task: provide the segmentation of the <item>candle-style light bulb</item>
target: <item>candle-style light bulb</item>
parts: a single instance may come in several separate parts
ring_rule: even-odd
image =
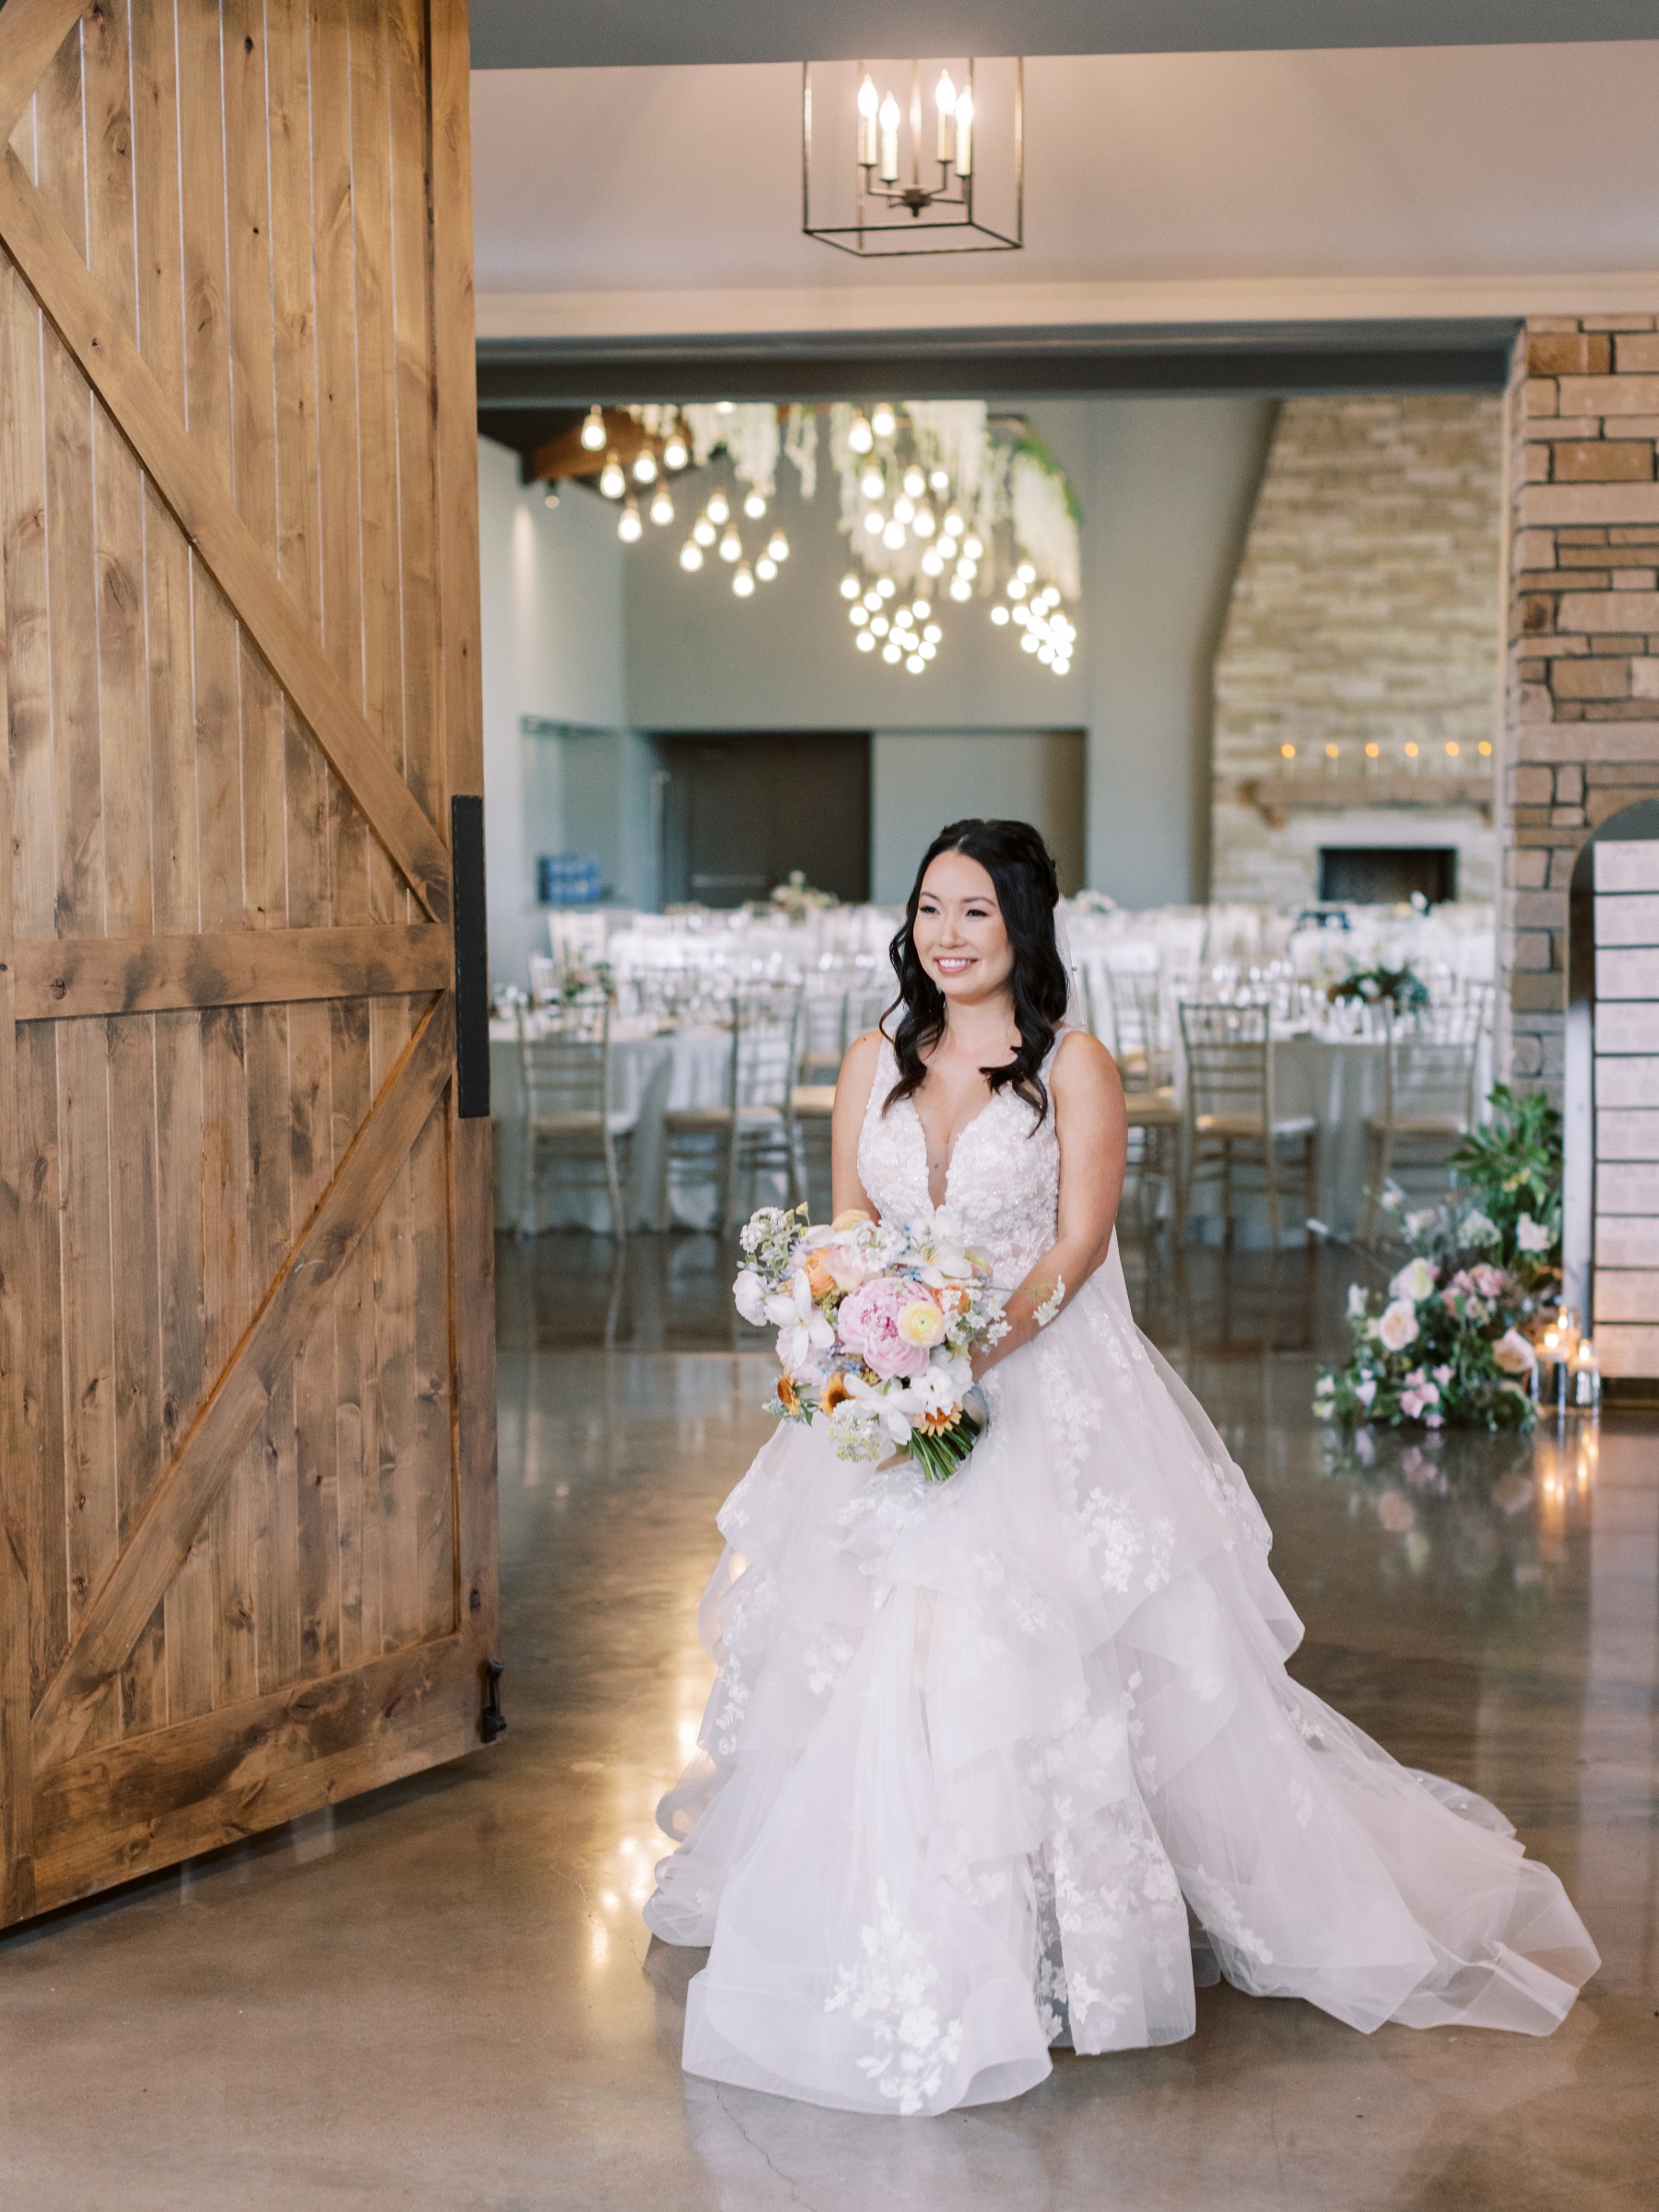
[[[892,182],[897,181],[899,172],[899,142],[900,111],[895,98],[889,93],[882,102],[879,112],[880,141],[880,175],[883,182]]]
[[[857,97],[859,122],[859,164],[866,168],[873,167],[877,159],[877,127],[878,96],[872,76],[866,72],[860,85]]]
[[[972,173],[972,129],[974,115],[971,88],[965,88],[957,98],[955,109],[956,140],[956,166],[958,174],[965,178]]]
[[[935,94],[937,112],[936,158],[942,166],[948,166],[952,157],[954,118],[957,103],[957,91],[948,71],[942,69]]]
[[[591,452],[603,450],[607,442],[607,432],[601,407],[596,402],[590,408],[582,423],[580,435],[580,442],[583,450]]]

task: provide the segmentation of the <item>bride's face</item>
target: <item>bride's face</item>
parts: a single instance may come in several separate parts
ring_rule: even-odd
[[[958,851],[937,855],[924,877],[912,934],[916,953],[924,970],[948,1002],[971,1003],[1008,990],[1013,971],[1014,952],[998,903],[992,877],[982,865]]]

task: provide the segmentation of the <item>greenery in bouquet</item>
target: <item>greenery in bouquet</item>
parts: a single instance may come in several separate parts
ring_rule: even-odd
[[[794,1422],[826,1418],[835,1451],[842,1459],[876,1461],[889,1448],[912,1460],[929,1481],[946,1479],[967,1458],[984,1424],[973,1390],[971,1352],[1006,1331],[985,1262],[964,1249],[943,1208],[926,1222],[905,1230],[876,1222],[859,1211],[841,1216],[829,1227],[811,1227],[804,1207],[759,1209],[740,1235],[745,1262],[733,1288],[737,1310],[750,1324],[774,1325],[782,1373],[769,1412]]]
[[[1385,1293],[1355,1285],[1349,1290],[1348,1316],[1354,1348],[1344,1367],[1321,1373],[1315,1388],[1315,1413],[1349,1428],[1365,1423],[1513,1429],[1530,1423],[1536,1354],[1528,1335],[1559,1280],[1562,1168],[1560,1116],[1544,1098],[1517,1096],[1501,1085],[1490,1094],[1490,1119],[1473,1131],[1452,1157],[1453,1194],[1444,1204],[1408,1211],[1398,1188],[1389,1187],[1382,1201],[1411,1258],[1393,1275]]]
[[[1380,962],[1368,967],[1350,966],[1346,973],[1327,986],[1326,997],[1333,1003],[1369,1005],[1390,1004],[1396,1014],[1405,1014],[1423,1008],[1430,1002],[1429,988],[1408,963],[1394,968]]]

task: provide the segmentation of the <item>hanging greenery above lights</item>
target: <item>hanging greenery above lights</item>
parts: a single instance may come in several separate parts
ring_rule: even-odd
[[[1016,631],[1022,649],[1061,676],[1069,670],[1077,631],[1063,607],[1080,594],[1080,512],[1071,486],[1055,456],[1021,417],[992,417],[982,401],[835,404],[827,408],[830,461],[839,484],[841,527],[854,561],[840,585],[856,650],[921,675],[946,641],[934,596],[959,605],[988,597],[992,624]],[[602,451],[599,488],[624,502],[618,533],[629,544],[641,539],[644,525],[622,456],[632,450],[634,484],[653,490],[647,512],[661,526],[676,519],[664,472],[705,468],[723,455],[730,466],[730,488],[717,480],[681,547],[680,566],[695,575],[712,551],[731,571],[734,594],[747,599],[777,575],[791,548],[774,523],[751,564],[744,539],[745,525],[766,523],[781,458],[794,466],[805,501],[816,496],[820,438],[819,409],[757,402],[631,407],[617,418],[591,409],[579,433],[583,454],[573,473],[592,473]]]

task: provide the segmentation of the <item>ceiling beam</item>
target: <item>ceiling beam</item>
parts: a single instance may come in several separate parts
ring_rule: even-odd
[[[471,0],[472,65],[480,69],[761,63],[935,53],[1045,55],[1552,43],[1652,39],[1655,34],[1654,0],[1027,0],[1018,10],[994,0],[723,0],[719,6],[687,7],[681,0]]]
[[[1517,323],[1511,317],[1264,325],[1146,326],[1014,330],[743,335],[720,338],[484,339],[478,346],[479,415],[503,427],[516,411],[541,412],[555,406],[765,397],[776,401],[973,396],[997,403],[1101,394],[1287,395],[1299,393],[1500,390],[1506,382]]]

